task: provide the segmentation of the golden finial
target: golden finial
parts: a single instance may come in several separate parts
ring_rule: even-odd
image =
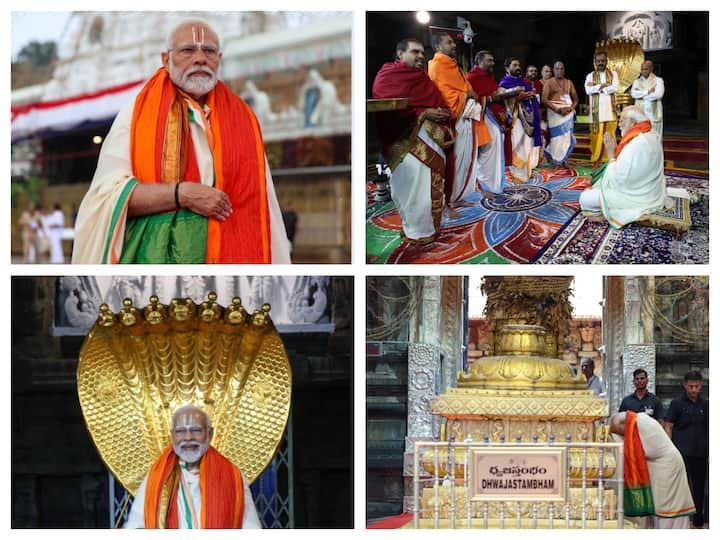
[[[232,303],[227,309],[225,315],[225,320],[231,324],[239,324],[245,322],[247,317],[247,312],[242,305],[240,298],[236,296],[232,299]]]
[[[144,310],[144,315],[149,324],[154,325],[161,323],[166,317],[166,306],[160,303],[157,295],[152,295],[150,298],[150,304]]]
[[[211,322],[220,319],[221,315],[221,308],[217,302],[217,294],[214,292],[210,292],[208,295],[208,300],[202,303],[200,307],[201,312],[200,316],[202,321],[207,322]]]
[[[192,318],[195,314],[195,305],[191,298],[184,299],[173,299],[169,308],[170,316],[179,322],[184,322]]]
[[[126,326],[132,326],[136,324],[138,319],[138,312],[136,308],[132,305],[132,300],[129,298],[125,298],[123,301],[123,307],[119,314],[121,323]]]
[[[260,327],[270,325],[271,321],[269,314],[271,307],[269,303],[264,303],[261,308],[261,310],[256,310],[253,316],[253,325]]]
[[[116,317],[115,315],[106,303],[100,304],[100,312],[98,318],[97,324],[104,327],[108,327],[114,325],[116,321]]]

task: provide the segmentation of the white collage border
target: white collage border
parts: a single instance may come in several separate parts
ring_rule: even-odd
[[[710,275],[710,325],[714,322],[720,296],[714,293],[715,281],[720,281],[720,273],[715,263],[718,241],[714,237],[710,239],[711,257],[709,265],[617,265],[593,266],[485,265],[481,266],[433,265],[365,265],[365,98],[366,21],[365,11],[398,11],[433,10],[429,2],[410,2],[406,0],[380,1],[375,0],[338,4],[325,0],[309,0],[301,2],[267,0],[243,2],[217,0],[201,3],[184,0],[164,1],[152,5],[138,0],[91,2],[86,0],[63,2],[10,0],[3,12],[0,33],[6,37],[0,45],[6,59],[10,58],[10,11],[95,10],[191,10],[200,8],[218,10],[352,10],[354,14],[352,77],[352,154],[355,159],[352,169],[352,265],[235,266],[225,265],[209,268],[204,265],[161,265],[110,267],[83,265],[10,265],[10,197],[2,197],[2,214],[7,227],[0,234],[0,251],[4,258],[4,279],[0,280],[0,296],[10,306],[11,276],[54,275],[114,275],[118,274],[157,275],[298,275],[314,274],[354,276],[354,408],[353,502],[354,528],[349,530],[298,530],[275,533],[270,531],[237,533],[233,531],[178,533],[181,537],[213,534],[212,538],[241,534],[292,534],[294,538],[334,538],[338,533],[351,538],[397,538],[406,534],[430,536],[430,531],[365,530],[366,486],[365,445],[366,425],[365,392],[365,284],[367,276],[430,275],[575,275],[581,272],[600,278],[605,275]],[[561,0],[549,4],[520,0],[512,5],[458,0],[450,5],[441,4],[442,10],[506,11],[597,10],[607,11],[627,9],[628,3],[610,0],[597,5]],[[7,441],[2,452],[5,466],[5,489],[1,491],[2,529],[17,537],[39,538],[48,534],[65,538],[95,538],[109,534],[154,534],[90,530],[48,532],[37,530],[10,530],[11,491],[10,446]],[[710,11],[710,66],[716,57],[720,13],[709,1],[671,2],[666,1],[648,2],[633,3],[632,8],[672,11],[673,7],[689,11]],[[10,138],[9,62],[7,78],[1,90],[4,100],[2,142],[5,146],[4,169],[9,180]],[[720,125],[719,106],[712,98],[720,98],[718,72],[710,69],[710,128]],[[9,364],[4,376],[5,420],[10,425],[11,377]],[[493,539],[501,535],[515,538],[539,535],[547,537],[542,531],[487,531]],[[11,359],[10,312],[2,324],[6,347],[6,358]],[[710,142],[710,170],[718,170],[718,144],[712,136]],[[709,515],[718,516],[718,495],[711,488]],[[711,458],[710,486],[718,486],[718,468]],[[719,196],[710,199],[710,217],[718,216]],[[452,531],[453,537],[474,538],[478,531]],[[718,429],[711,429],[711,451],[718,448]],[[604,538],[604,531],[582,531],[589,538]],[[710,353],[719,351],[716,340],[711,337]],[[551,534],[569,537],[570,531],[556,530]],[[689,531],[682,534],[707,534],[703,531]],[[637,534],[624,530],[623,535]]]

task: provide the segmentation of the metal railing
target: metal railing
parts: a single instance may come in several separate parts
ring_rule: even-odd
[[[548,442],[522,442],[519,438],[513,443],[507,443],[502,436],[499,442],[482,441],[448,442],[415,441],[413,463],[412,528],[600,528],[623,528],[623,443],[572,441],[556,442],[552,436]],[[563,502],[550,502],[546,499],[500,500],[474,500],[470,493],[473,471],[470,456],[473,451],[492,448],[520,452],[529,449],[566,449],[562,480],[565,485]],[[613,472],[605,477],[606,468]]]

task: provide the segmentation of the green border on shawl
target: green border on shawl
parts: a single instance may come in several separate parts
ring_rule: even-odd
[[[595,185],[603,176],[611,160],[608,160],[600,167],[590,172],[591,180],[591,185]]]
[[[102,263],[107,265],[108,261],[108,255],[111,247],[112,239],[119,220],[120,215],[126,204],[128,198],[132,189],[138,184],[138,180],[133,177],[131,177],[123,189],[112,214],[111,221],[106,240],[105,247],[103,252]]]

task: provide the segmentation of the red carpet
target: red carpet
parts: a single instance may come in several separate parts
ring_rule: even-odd
[[[411,522],[414,514],[408,512],[395,516],[388,517],[376,522],[367,524],[366,529],[396,529],[401,528]]]

